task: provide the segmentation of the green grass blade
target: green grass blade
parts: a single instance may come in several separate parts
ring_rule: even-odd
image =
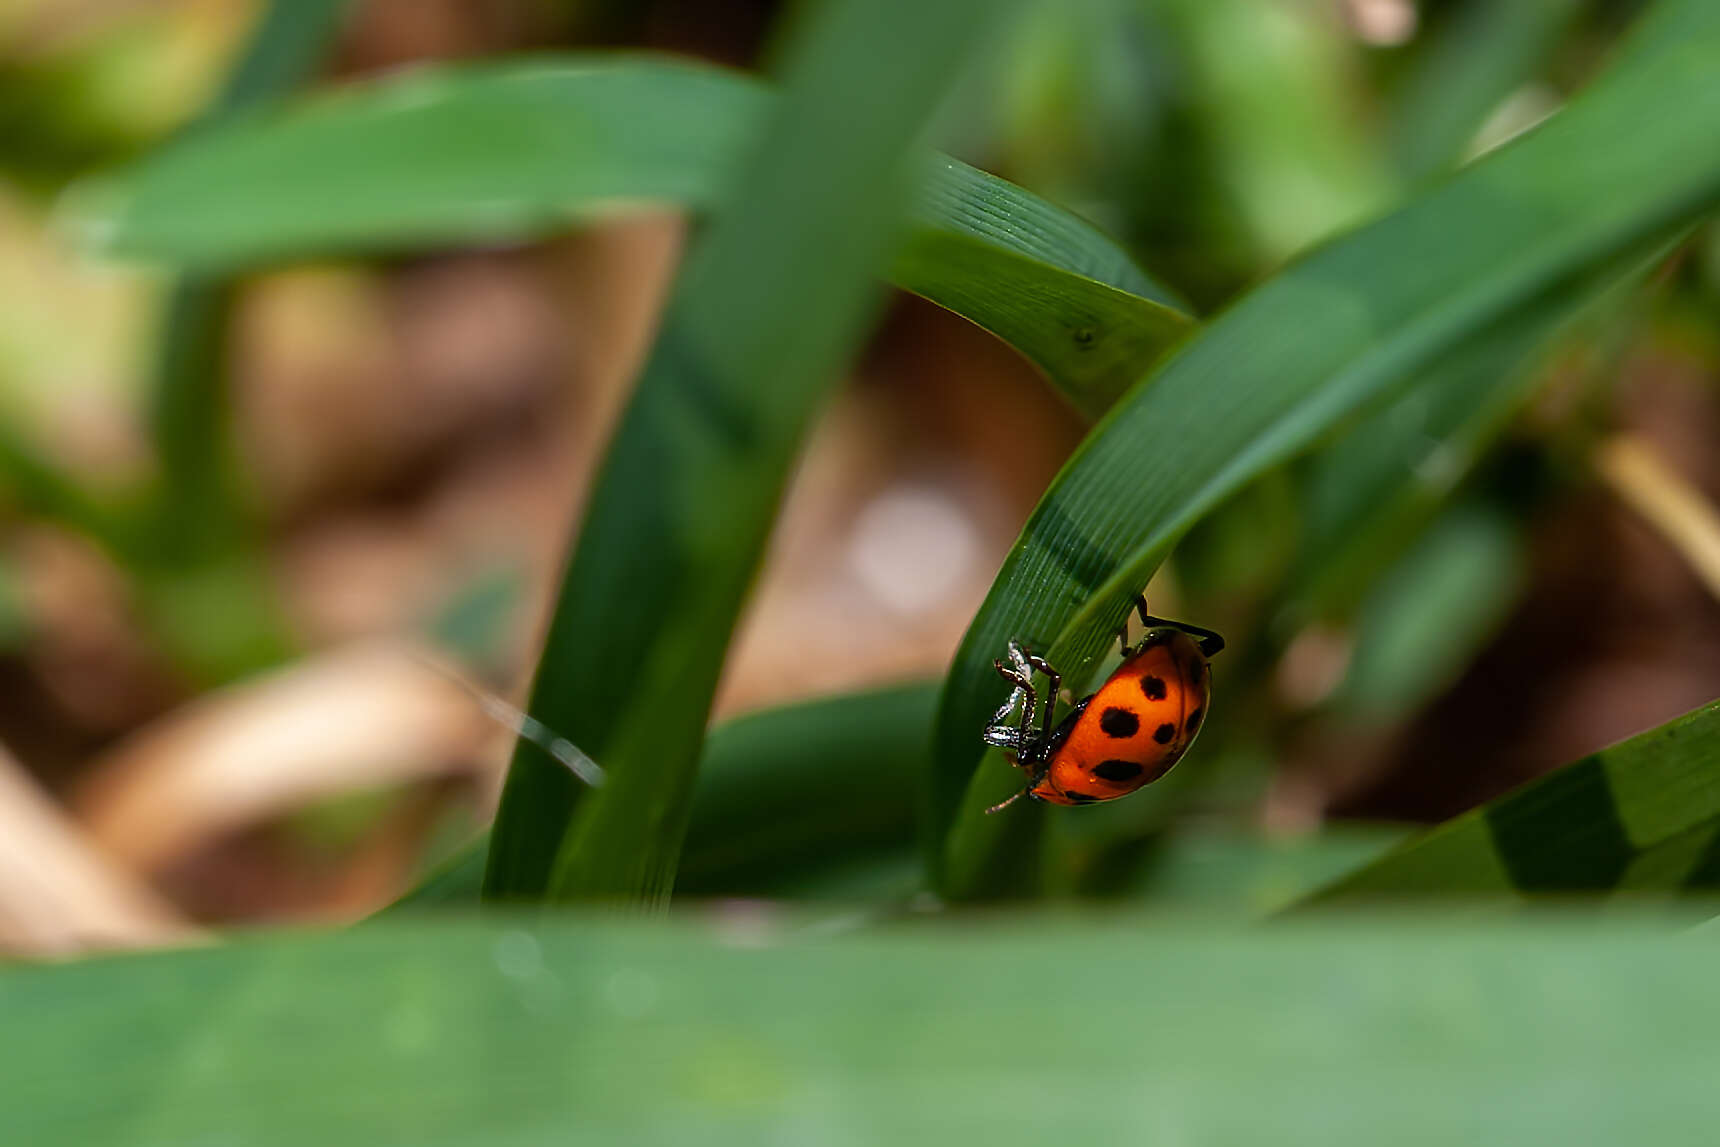
[[[160,477],[147,527],[134,533],[132,551],[141,607],[181,666],[201,680],[219,682],[273,663],[290,648],[262,570],[244,552],[245,514],[229,435],[228,340],[237,288],[230,279],[210,272],[183,276],[168,289],[149,387],[147,417]],[[347,9],[346,0],[276,0],[265,10],[224,88],[187,133],[190,138],[216,129],[222,119],[286,94],[306,81],[322,64]]]
[[[1603,321],[1610,327],[1628,326],[1632,308],[1641,305],[1643,281],[1689,234],[1681,228],[1672,239],[1647,245],[1566,290],[1554,292],[1471,338],[1419,375],[1409,392],[1358,421],[1342,438],[1310,459],[1302,475],[1303,536],[1287,592],[1292,623],[1340,613],[1367,593],[1382,571],[1410,546],[1522,406],[1547,366],[1546,348],[1559,343],[1572,329]]]
[[[1577,0],[1520,0],[1504,4],[1491,0],[1466,0],[1419,37],[1414,59],[1398,93],[1390,127],[1393,156],[1401,172],[1412,181],[1426,178],[1458,163],[1490,115],[1516,90],[1532,79],[1545,63],[1581,6]]]
[[[1338,1147],[1709,1142],[1713,1129],[1713,1033],[1720,1025],[1711,942],[1642,924],[1284,926],[1250,931],[1029,919],[966,932],[921,927],[831,937],[749,915],[723,929],[649,923],[426,921],[316,936],[254,938],[214,948],[0,973],[0,1013],[6,1016],[0,1120],[12,1141],[37,1147],[244,1145],[248,1147],[518,1147],[545,1143],[1013,1145],[1163,1142]],[[1084,993],[1058,983],[1063,969],[1078,969]]]
[[[1348,669],[1331,702],[1349,719],[1379,727],[1406,718],[1455,681],[1486,641],[1494,635],[1518,600],[1527,580],[1519,522],[1502,508],[1474,499],[1450,508],[1383,577],[1358,612]]]
[[[712,733],[703,756],[676,891],[695,895],[762,894],[865,852],[911,845],[914,837],[915,793],[925,771],[938,688],[929,682],[787,706],[727,722]]]
[[[236,284],[224,278],[193,275],[182,277],[169,288],[160,317],[160,336],[149,386],[149,430],[159,472],[159,487],[155,495],[154,549],[175,563],[205,557],[233,544],[243,516],[232,457],[228,413],[231,405],[227,384],[228,338],[236,296]]]
[[[938,690],[934,683],[919,683],[793,704],[749,714],[715,726],[702,751],[676,889],[679,895],[760,895],[816,869],[842,865],[866,852],[911,843],[913,830],[913,790],[924,774]],[[487,834],[394,907],[424,908],[476,903],[479,898]]]
[[[259,19],[240,61],[204,115],[205,124],[256,105],[273,100],[305,83],[321,67],[345,17],[348,0],[275,0]]]
[[[488,898],[607,898],[650,905],[664,901],[672,885],[707,715],[733,626],[753,577],[802,436],[880,301],[872,281],[899,235],[920,156],[915,146],[966,51],[1009,6],[966,0],[929,7],[909,0],[845,0],[819,9],[789,66],[784,95],[756,158],[684,269],[656,344],[605,460],[559,598],[532,695],[532,714],[579,745],[609,771],[601,789],[584,791],[566,771],[528,746],[515,753],[494,832],[484,890]],[[888,83],[881,83],[873,63],[886,55],[893,61]]]
[[[1669,893],[1693,889],[1710,892],[1720,884],[1720,701],[1564,767],[1426,833],[1314,895],[1304,904],[1318,906],[1397,897],[1508,898],[1554,894]]]
[[[1353,430],[1311,460],[1301,482],[1305,512],[1300,550],[1286,590],[1295,624],[1344,612],[1368,593],[1384,569],[1398,559],[1428,525],[1527,396],[1545,363],[1538,349],[1552,340],[1572,311],[1567,300],[1555,297],[1479,336],[1419,377],[1413,390],[1360,421]]]
[[[1192,327],[1184,303],[1139,270],[1123,251],[1090,225],[1005,181],[950,159],[935,161],[909,239],[889,267],[891,281],[991,331],[1036,365],[1075,408],[1094,420],[1103,415],[1138,376],[1143,363],[1150,362]]]
[[[1204,919],[1228,912],[1250,920],[1274,913],[1380,856],[1409,835],[1402,827],[1370,824],[1331,823],[1312,833],[1250,833],[1206,827],[1184,828],[1170,832],[1136,864],[1121,864],[1119,873],[1102,891],[1109,897],[1145,902],[1155,910],[1174,909],[1200,913]]]
[[[525,238],[652,202],[707,210],[722,202],[772,110],[769,89],[740,74],[671,59],[577,55],[522,63],[429,69],[348,89],[206,131],[72,197],[73,217],[104,251],[210,269],[326,255]],[[1115,243],[1086,222],[1002,180],[947,158],[929,164],[904,247],[889,271],[896,284],[952,309],[1004,338],[1045,371],[1078,408],[1096,417],[1190,321],[1181,302],[1138,269]]]
[[[227,336],[233,301],[232,284],[217,275],[191,275],[170,288],[150,392],[149,421],[162,483],[157,533],[161,548],[176,555],[207,556],[209,551],[230,543],[241,516],[235,478],[228,455],[226,372]],[[345,0],[275,0],[262,15],[229,79],[189,133],[194,137],[214,130],[221,119],[282,96],[303,84],[321,65],[348,6]]]
[[[998,756],[976,777],[980,730],[1004,693],[990,666],[1012,636],[1048,653],[1078,690],[1122,623],[1130,602],[1183,531],[1245,483],[1309,445],[1333,426],[1511,314],[1580,280],[1713,206],[1720,189],[1720,9],[1697,0],[1665,0],[1651,11],[1612,69],[1564,112],[1370,225],[1320,249],[1252,291],[1133,390],[1088,437],[1036,508],[966,636],[947,681],[926,816],[928,857],[937,866],[958,813],[965,819],[955,866],[939,884],[952,895],[1023,847],[1023,827],[1044,812],[1027,802],[991,819],[977,812],[1018,783]]]

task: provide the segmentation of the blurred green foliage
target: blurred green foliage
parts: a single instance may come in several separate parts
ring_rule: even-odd
[[[1200,1142],[1473,1144],[1703,1142],[1712,1120],[1705,1075],[1711,1052],[1710,952],[1664,925],[1549,922],[1517,929],[1362,923],[1324,930],[1284,926],[1253,931],[1044,916],[968,929],[932,926],[855,931],[852,917],[818,914],[781,918],[743,910],[697,923],[427,920],[322,937],[280,936],[160,957],[18,971],[0,979],[0,999],[15,1048],[0,1109],[16,1134],[41,1147],[115,1141],[146,1147],[231,1139],[254,1145],[521,1144],[589,1135],[619,1143],[879,1142],[940,1145],[970,1134],[988,1143],[1119,1142],[1159,1134]]]
[[[1354,7],[1281,0],[1053,0],[786,4],[767,42],[777,86],[691,62],[592,52],[658,27],[642,8],[570,5],[556,25],[589,37],[580,52],[439,68],[282,100],[321,70],[342,5],[273,5],[200,123],[140,106],[129,120],[95,95],[127,73],[98,43],[0,66],[0,166],[28,199],[80,175],[59,216],[94,251],[155,258],[185,274],[166,305],[149,399],[155,479],[117,490],[86,481],[17,427],[0,432],[0,477],[16,520],[49,520],[96,540],[124,571],[169,660],[211,682],[290,656],[227,423],[234,276],[309,258],[366,258],[553,235],[648,201],[697,209],[702,221],[576,537],[529,707],[608,770],[591,791],[530,744],[518,748],[494,832],[391,911],[353,934],[0,977],[15,1040],[7,1061],[46,1101],[0,1107],[35,1142],[175,1142],[241,1132],[246,1141],[527,1142],[586,1122],[647,1140],[872,1133],[903,1141],[1162,1134],[1312,1142],[1593,1141],[1693,1131],[1689,1018],[1701,961],[1638,930],[1445,932],[1427,903],[1685,899],[1713,888],[1720,710],[1711,705],[1585,758],[1397,847],[1400,828],[1317,822],[1284,777],[1309,734],[1352,744],[1405,729],[1472,667],[1523,597],[1539,506],[1578,485],[1624,350],[1640,339],[1676,337],[1713,377],[1720,173],[1720,11],[1708,0],[1629,5],[1565,0],[1382,5],[1420,24],[1372,29]],[[942,684],[830,698],[705,729],[714,690],[805,434],[878,314],[885,279],[944,305],[1013,345],[1094,425],[1028,520]],[[1134,594],[1154,578],[1155,601],[1227,634],[1209,727],[1186,764],[1131,800],[1074,812],[1027,803],[984,816],[1021,778],[978,734],[1005,693],[990,664],[1015,637],[1050,655],[1077,697],[1115,663],[1113,635]],[[832,901],[789,924],[838,938],[802,941],[743,909],[719,931],[455,920],[484,891],[490,900],[662,907],[671,895]],[[1205,932],[1136,921],[1193,906],[1240,916],[1384,902],[1431,922]],[[917,910],[1006,897],[1108,901],[1127,925],[1043,916],[998,930],[958,911],[944,930],[909,925]],[[483,659],[514,589],[498,574],[446,611],[442,636]],[[1285,1067],[1310,1050],[1361,1099],[1341,1102]],[[1577,398],[1527,424],[1521,415],[1574,360]],[[16,645],[31,619],[0,575],[0,639]],[[118,1049],[87,1072],[39,1069],[94,1045]],[[1312,647],[1317,663],[1288,691],[1283,669]],[[1020,1057],[1079,1041],[1080,1063]]]

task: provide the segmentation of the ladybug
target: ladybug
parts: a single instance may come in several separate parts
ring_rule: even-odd
[[[1210,657],[1224,649],[1224,639],[1210,630],[1149,616],[1144,597],[1136,596],[1136,606],[1146,631],[1134,646],[1128,645],[1126,629],[1118,632],[1123,662],[1094,694],[1081,701],[1053,731],[1051,721],[1062,679],[1049,663],[1012,640],[1008,645],[1009,660],[994,662],[999,674],[1012,685],[1012,693],[983,732],[985,744],[1005,749],[1029,778],[1027,787],[987,811],[994,814],[1024,796],[1058,805],[1079,805],[1118,799],[1164,776],[1185,753],[1202,724],[1210,700]],[[1035,726],[1039,702],[1032,680],[1035,670],[1047,679],[1049,686],[1042,722]],[[1019,704],[1019,722],[1009,722]]]

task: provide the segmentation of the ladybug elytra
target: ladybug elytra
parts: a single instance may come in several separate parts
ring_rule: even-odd
[[[1026,788],[986,811],[997,812],[1024,796],[1061,806],[1095,803],[1123,797],[1164,776],[1186,751],[1202,725],[1210,697],[1210,658],[1224,648],[1223,638],[1210,630],[1149,616],[1143,596],[1135,602],[1146,632],[1130,647],[1125,630],[1118,633],[1123,661],[1094,694],[1081,701],[1054,730],[1051,721],[1062,678],[1048,662],[1011,640],[1008,660],[994,662],[998,671],[1013,689],[983,733],[985,744],[1004,749],[1029,778]],[[1036,670],[1050,685],[1042,717],[1038,722],[1040,702],[1032,680]],[[1019,720],[1010,723],[1019,705]]]

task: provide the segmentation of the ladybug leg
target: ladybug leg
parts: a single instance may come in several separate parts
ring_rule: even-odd
[[[993,663],[1000,675],[1012,685],[1012,689],[983,732],[982,739],[986,744],[1018,753],[1021,747],[1020,730],[1009,723],[1015,708],[1021,703],[1026,690],[1018,674],[1005,662],[999,660]]]
[[[998,712],[982,733],[982,739],[985,744],[1012,752],[1019,752],[1020,746],[1019,730],[1006,723],[1016,699],[1013,695]]]
[[[1008,644],[1009,661],[996,660],[993,667],[1012,687],[1010,696],[996,712],[981,736],[985,743],[1015,753],[1015,765],[1031,772],[1041,765],[1051,736],[1053,716],[1061,686],[1061,675],[1043,658],[1029,652],[1016,640]],[[1046,677],[1049,689],[1042,716],[1039,707],[1041,703],[1032,677],[1036,671]],[[1009,720],[1018,703],[1020,707],[1019,723],[1012,729]],[[1037,784],[1043,773],[1032,781]]]
[[[1014,753],[1016,765],[1031,770],[1037,763],[1040,741],[1034,733],[1038,710],[1036,693],[1032,681],[1032,668],[1027,655],[1012,641],[1010,650],[1012,665],[1001,660],[993,662],[997,672],[1013,686],[1010,695],[1000,707],[981,735],[986,744]],[[1020,722],[1012,728],[1010,718],[1018,703],[1020,707]]]
[[[1196,639],[1197,644],[1204,656],[1211,657],[1224,650],[1225,642],[1222,636],[1211,630],[1186,623],[1153,617],[1144,619],[1151,625],[1166,626],[1177,629]]]
[[[1128,626],[1126,616],[1124,624],[1116,631],[1120,656],[1126,661],[1136,649],[1130,645],[1128,638]],[[1151,629],[1153,620],[1148,613],[1146,600],[1143,594],[1137,593],[1134,598],[1135,609],[1141,619],[1144,629]]]
[[[1016,677],[1024,687],[1031,688],[1033,667],[1040,659],[1030,653],[1016,640],[1012,639],[1008,644],[1008,653]]]
[[[1061,677],[1045,659],[1029,652],[1013,639],[1008,646],[1009,660],[993,662],[997,672],[1012,685],[1011,695],[998,710],[984,732],[984,740],[988,744],[1014,752],[1016,765],[1029,775],[1027,785],[1003,801],[986,809],[987,814],[997,813],[1029,794],[1044,780],[1047,770],[1044,759],[1049,741],[1051,723],[1061,685]],[[1032,678],[1036,671],[1046,677],[1049,687],[1042,724],[1039,720],[1039,697]],[[1013,729],[1008,721],[1019,703],[1020,709],[1019,723]]]
[[[1222,651],[1225,646],[1224,638],[1215,632],[1208,630],[1185,626],[1184,629],[1197,638],[1197,644],[1203,655],[1209,658]]]
[[[1039,735],[1042,741],[1049,741],[1054,713],[1061,687],[1061,676],[1044,658],[1030,655],[1028,659],[1032,667],[1046,677],[1048,684],[1048,693]]]
[[[1034,729],[1039,701],[1033,682],[1034,670],[1044,673],[1053,681],[1053,692],[1046,708],[1047,725],[1051,710],[1055,705],[1056,674],[1044,659],[1027,651],[1018,641],[1011,640],[1007,649],[1016,671],[1015,677],[1023,694],[1023,705],[1019,736],[1021,744],[1029,762],[1037,762],[1044,741],[1043,734],[1036,736]]]
[[[1023,768],[1031,768],[1037,765],[1040,743],[1035,737],[1034,730],[1038,701],[1030,679],[1023,684],[1021,718],[1017,733],[1018,749],[1016,763]]]

